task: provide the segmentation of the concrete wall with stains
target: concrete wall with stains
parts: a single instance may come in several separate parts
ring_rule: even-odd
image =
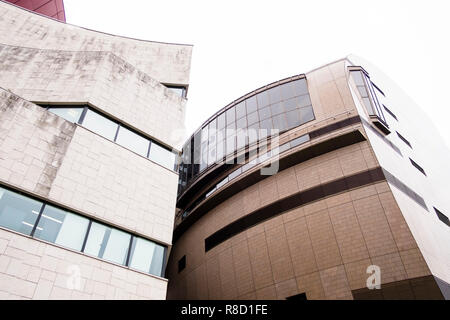
[[[28,11],[0,0],[0,43],[16,46],[21,46],[33,48],[57,50],[92,51],[110,51],[162,83],[185,85],[189,85],[189,77],[192,49],[191,45],[164,43],[132,39],[99,32],[63,23]]]
[[[186,100],[176,94],[145,73],[139,70],[121,58],[109,52],[88,52],[45,50],[12,46],[0,45],[0,81],[1,87],[8,89],[29,101],[57,104],[70,104],[89,103],[105,113],[139,131],[171,147],[177,148],[181,143],[179,136],[172,133],[184,126]]]

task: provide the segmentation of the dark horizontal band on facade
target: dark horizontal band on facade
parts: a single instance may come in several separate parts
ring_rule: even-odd
[[[299,150],[279,159],[279,172],[290,167],[327,153],[332,151],[358,143],[367,140],[359,130],[355,130],[350,132],[337,136],[304,149]],[[174,231],[173,242],[175,243],[187,229],[216,206],[244,189],[268,177],[261,174],[260,170],[255,170],[242,179],[235,182],[230,187],[218,192],[215,196],[207,199],[179,225]]]
[[[330,196],[356,188],[362,187],[367,185],[385,180],[385,176],[381,167],[377,167],[369,170],[335,180],[294,194],[270,204],[262,208],[258,209],[247,215],[231,223],[205,239],[205,253],[221,243],[229,239],[237,234],[258,224],[264,221],[279,215],[287,211]]]
[[[194,182],[182,195],[178,197],[177,204],[177,208],[185,208],[186,204],[186,199],[194,199],[191,203],[196,202],[194,200],[202,195],[197,195],[205,185],[209,183],[212,179],[216,179],[220,175],[228,171],[232,168],[234,168],[238,165],[234,165],[225,163],[213,170],[206,173],[201,178],[203,182],[198,185]],[[354,116],[331,124],[315,130],[308,133],[311,140],[341,129],[354,125],[361,122],[360,116]]]

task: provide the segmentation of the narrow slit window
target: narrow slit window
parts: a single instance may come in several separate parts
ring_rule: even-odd
[[[179,273],[185,269],[186,265],[186,256],[184,255],[178,262],[178,273]]]
[[[450,219],[444,214],[439,210],[434,207],[434,209],[439,219],[440,220],[445,224],[448,226],[450,226]]]
[[[384,105],[383,106],[383,107],[387,113],[391,115],[394,119],[398,121],[398,119],[396,115],[388,108]]]
[[[410,161],[413,166],[423,174],[426,176],[426,173],[424,169],[413,160],[410,157]]]
[[[398,137],[406,144],[412,149],[412,146],[410,142],[398,132],[396,132]]]

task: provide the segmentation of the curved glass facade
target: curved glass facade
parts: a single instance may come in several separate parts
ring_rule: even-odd
[[[217,113],[202,125],[183,147],[183,151],[179,170],[180,176],[178,194],[182,194],[184,190],[206,170],[216,164],[233,164],[238,151],[242,150],[246,147],[253,144],[274,134],[286,131],[315,119],[305,76],[297,76],[268,86],[262,89],[257,90],[237,100]]]

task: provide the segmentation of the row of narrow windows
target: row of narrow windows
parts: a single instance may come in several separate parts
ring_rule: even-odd
[[[143,136],[122,124],[109,118],[103,114],[98,112],[87,106],[70,106],[64,105],[60,106],[52,105],[40,105],[49,111],[63,118],[68,121],[79,124],[88,129],[100,135],[105,138],[115,142],[120,145],[168,169],[175,171],[177,170],[177,154],[171,151],[149,138]]]
[[[95,257],[143,272],[162,277],[164,273],[164,264],[167,248],[162,245],[94,220],[25,195],[0,187],[0,227],[11,230]]]

